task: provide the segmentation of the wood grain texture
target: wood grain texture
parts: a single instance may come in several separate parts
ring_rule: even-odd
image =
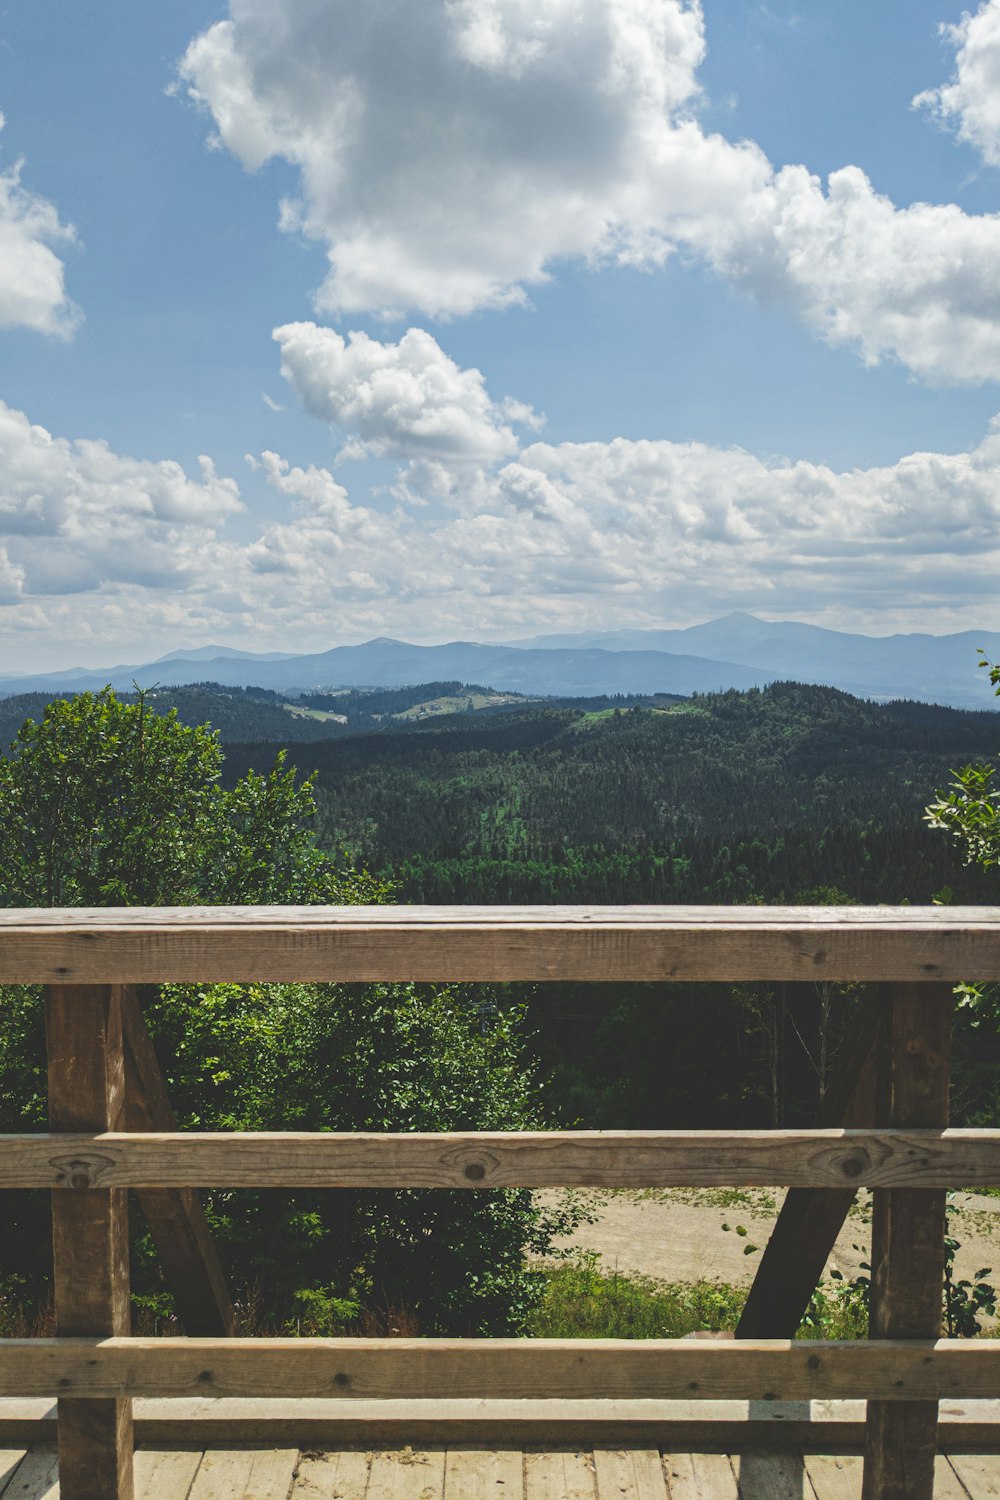
[[[443,1450],[415,1451],[408,1446],[398,1451],[375,1453],[372,1458],[365,1500],[442,1500],[444,1489],[444,1454]]]
[[[405,1390],[409,1398],[597,1399],[805,1401],[868,1398],[905,1403],[920,1398],[990,1399],[1000,1387],[1000,1340],[765,1341],[474,1339],[56,1339],[0,1340],[0,1394],[81,1396],[90,1401],[118,1396],[390,1398]]]
[[[934,1338],[941,1330],[944,1261],[945,1191],[932,1188],[876,1189],[873,1201],[870,1336],[873,1340]],[[876,1123],[901,1127],[948,1125],[951,1022],[951,995],[947,986],[891,985],[883,998],[876,1073]],[[935,1400],[896,1403],[869,1401],[866,1430],[863,1500],[930,1500],[933,1493],[938,1412]]]
[[[1000,1454],[987,1455],[956,1453],[949,1455],[949,1461],[959,1483],[973,1500],[989,1500],[1000,1495]],[[936,1487],[935,1496],[939,1493]]]
[[[663,1461],[670,1500],[739,1500],[738,1486],[729,1457],[725,1454],[665,1453]]]
[[[806,1470],[802,1454],[798,1452],[763,1449],[748,1449],[730,1457],[737,1478],[741,1500],[814,1500],[814,1489]]]
[[[594,1448],[593,1457],[599,1500],[667,1500],[666,1482],[661,1455],[658,1448],[646,1449],[604,1449]]]
[[[494,1188],[503,1187],[608,1186],[612,1187],[832,1185],[945,1187],[1000,1184],[1000,1130],[887,1130],[748,1131],[396,1133],[160,1132],[6,1136],[0,1160],[0,1188],[44,1187],[72,1192],[95,1187],[277,1186]]]
[[[445,1455],[444,1492],[448,1500],[523,1500],[523,1456],[520,1450],[511,1448],[489,1449],[450,1448]]]
[[[836,1455],[807,1453],[803,1456],[805,1468],[817,1500],[860,1500],[862,1480],[863,1458],[855,1455]]]
[[[202,1458],[189,1493],[189,1500],[286,1500],[293,1484],[293,1473],[298,1457],[297,1449],[219,1449],[206,1452]]]
[[[57,1452],[53,1449],[37,1449],[28,1453],[15,1472],[4,1493],[4,1500],[59,1500],[59,1477]]]
[[[130,1328],[127,1195],[123,1189],[90,1187],[73,1193],[52,1193],[53,1270],[56,1335],[127,1335]],[[113,986],[48,987],[45,998],[49,1124],[57,1131],[119,1129],[125,1114],[125,1073],[120,994]],[[119,1392],[100,1402],[82,1400],[58,1393],[58,1446],[61,1500],[133,1500],[133,1440],[131,1403]]]
[[[846,1454],[838,1456],[806,1453],[805,1464],[817,1500],[861,1500],[863,1476],[863,1459],[859,1456]],[[938,1453],[935,1462],[933,1500],[970,1500],[979,1500],[978,1492],[963,1485],[946,1457]],[[996,1466],[999,1460],[991,1458],[983,1462]]]
[[[153,983],[171,981],[368,981],[385,980],[470,981],[567,980],[862,980],[907,981],[992,979],[1000,973],[1000,911],[992,908],[540,907],[254,907],[198,908],[16,909],[0,910],[0,983]]]
[[[135,1453],[134,1465],[136,1500],[187,1500],[202,1459],[201,1449],[168,1451],[141,1449]]]
[[[597,1500],[596,1476],[591,1453],[582,1451],[565,1450],[524,1454],[524,1500]]]
[[[851,1188],[833,1184],[824,1188],[790,1186],[762,1255],[736,1329],[736,1338],[793,1337],[818,1283],[856,1196]],[[820,1127],[872,1126],[874,1119],[875,1070],[874,1057],[879,1027],[879,1008],[869,1005],[860,1010],[838,1056],[837,1063],[818,1107],[816,1124]]]
[[[144,1187],[137,1197],[157,1250],[157,1256],[184,1331],[193,1337],[235,1333],[235,1316],[225,1278],[198,1193],[191,1187]],[[119,990],[125,1055],[125,1128],[131,1131],[175,1131],[176,1120],[142,1012],[139,994],[134,986],[120,986]]]
[[[28,1449],[21,1447],[0,1448],[0,1496],[2,1496],[12,1480],[17,1469],[26,1455]]]
[[[292,1493],[296,1500],[365,1500],[372,1454],[356,1451],[344,1451],[315,1454],[300,1458],[297,1474]]]

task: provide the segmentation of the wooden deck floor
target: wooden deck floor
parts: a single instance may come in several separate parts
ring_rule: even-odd
[[[787,1449],[750,1451],[739,1455],[662,1453],[656,1450],[472,1450],[468,1448],[415,1450],[408,1447],[390,1452],[300,1453],[298,1449],[240,1450],[140,1450],[136,1456],[136,1500],[860,1500],[861,1457],[802,1454]],[[0,1449],[0,1497],[4,1500],[58,1500],[59,1488],[54,1449]],[[981,1500],[1000,1495],[1000,1455],[948,1455],[937,1458],[936,1500]]]

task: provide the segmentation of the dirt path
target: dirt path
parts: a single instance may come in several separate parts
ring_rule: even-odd
[[[600,1254],[603,1269],[673,1281],[717,1280],[732,1284],[748,1283],[752,1279],[784,1193],[762,1189],[673,1189],[636,1191],[624,1190],[581,1195],[597,1219],[558,1244]],[[956,1258],[956,1275],[968,1278],[981,1267],[993,1267],[1000,1284],[1000,1199],[969,1193],[955,1193],[950,1233],[961,1243]],[[849,1279],[856,1275],[870,1248],[870,1197],[861,1195],[839,1239],[826,1271],[836,1266]],[[559,1195],[542,1193],[541,1200],[554,1201]]]

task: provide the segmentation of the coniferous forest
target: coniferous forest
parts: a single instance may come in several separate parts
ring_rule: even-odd
[[[347,864],[394,882],[398,900],[422,903],[993,903],[996,875],[964,860],[965,847],[928,823],[924,809],[959,767],[992,757],[1000,740],[1000,716],[910,702],[872,703],[829,688],[780,683],[765,689],[705,696],[666,705],[522,706],[487,719],[472,713],[288,749],[302,772],[314,772],[319,842]],[[597,1127],[765,1125],[807,1123],[859,994],[849,988],[808,986],[551,985],[495,996],[500,1005],[525,999],[551,1105],[562,1122]],[[1000,1098],[1000,1043],[960,1010],[956,1042],[956,1118],[984,1120]],[[274,746],[229,744],[227,775],[269,766]]]

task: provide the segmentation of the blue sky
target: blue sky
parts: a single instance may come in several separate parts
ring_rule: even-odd
[[[209,640],[253,648],[312,649],[386,633],[419,640],[514,637],[542,630],[693,623],[734,608],[864,630],[995,628],[1000,499],[1000,179],[1000,0],[966,14],[947,0],[740,3],[725,0],[375,0],[238,0],[151,7],[36,0],[0,14],[0,401],[0,641],[9,669],[129,660]]]

